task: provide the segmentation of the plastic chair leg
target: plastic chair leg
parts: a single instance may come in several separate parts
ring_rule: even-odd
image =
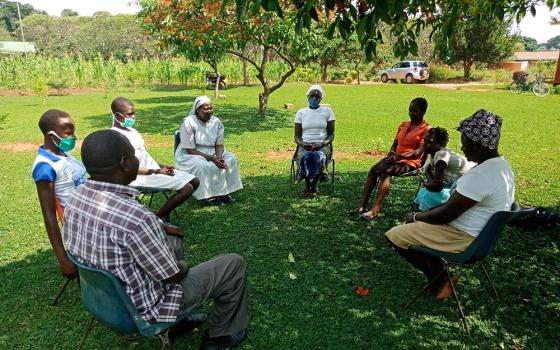
[[[469,330],[465,314],[464,314],[462,306],[457,292],[453,283],[452,284],[451,275],[447,266],[446,265],[445,272],[446,270],[447,279],[449,283],[451,286],[453,295],[460,313],[461,318],[464,326],[464,328],[467,334],[470,335],[470,330]]]
[[[439,278],[444,271],[445,270],[442,270],[430,281],[426,284],[424,286],[420,292],[411,300],[406,304],[402,307],[405,309],[409,308],[411,306],[417,301],[419,297],[423,295],[428,288]]]
[[[50,305],[53,306],[55,306],[59,301],[59,300],[70,282],[71,282],[71,279],[67,279],[66,281],[60,290],[58,294]]]
[[[80,350],[82,350],[83,346],[84,343],[86,338],[93,326],[93,322],[95,321],[95,316],[92,316],[89,321],[87,326],[82,337],[79,345],[77,349]]]
[[[500,297],[498,292],[493,282],[490,277],[484,264],[481,260],[480,263],[480,264],[483,271],[488,281],[491,286],[495,296],[498,298]]]
[[[175,347],[169,338],[169,329],[162,334],[157,335],[160,339],[162,343],[162,347],[161,350],[164,350],[168,348],[172,350],[175,350]]]

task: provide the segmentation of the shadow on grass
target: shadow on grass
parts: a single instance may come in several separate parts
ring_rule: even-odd
[[[137,128],[140,133],[159,135],[172,135],[178,128],[190,110],[194,96],[168,96],[140,99],[134,102],[140,105],[147,104],[154,104],[158,106],[137,107]],[[247,132],[272,131],[278,128],[291,127],[291,114],[283,110],[271,108],[268,109],[267,115],[264,119],[258,115],[258,108],[248,106],[225,103],[214,106],[214,114],[224,123],[226,135],[238,135]],[[102,129],[111,127],[111,121],[106,113],[100,115],[86,116],[85,119],[95,128]]]
[[[408,311],[400,307],[414,294],[424,281],[423,276],[403,261],[389,248],[381,234],[400,222],[408,210],[417,182],[401,179],[391,190],[379,219],[369,223],[350,217],[345,213],[358,201],[365,172],[337,172],[337,189],[333,194],[327,185],[322,187],[324,194],[314,199],[302,199],[299,195],[302,184],[291,184],[287,174],[243,177],[245,189],[234,194],[237,200],[235,204],[222,207],[209,207],[192,200],[180,209],[181,218],[175,222],[186,230],[185,250],[188,261],[193,266],[216,255],[235,251],[247,259],[250,296],[250,335],[243,348],[252,349],[274,348],[283,349],[323,348],[327,349],[404,348],[494,348],[503,341],[508,348],[520,341],[525,348],[557,348],[560,325],[558,299],[558,231],[533,235],[523,231],[506,229],[495,254],[489,260],[490,271],[503,297],[495,301],[480,272],[462,271],[459,289],[473,334],[469,339],[464,333],[453,301],[439,302],[424,296]],[[0,319],[3,325],[0,344],[6,348],[69,348],[76,345],[88,316],[79,302],[75,283],[60,306],[53,308],[46,305],[62,283],[52,252],[40,252],[0,267],[1,284]],[[103,327],[96,327],[86,343],[90,348],[127,347],[125,343]],[[200,334],[177,341],[181,348],[196,349]],[[156,347],[157,340],[140,340],[138,350]],[[354,293],[357,286],[370,288],[370,296],[362,297]],[[290,252],[296,260],[292,263],[287,260]],[[18,329],[17,333],[5,333],[7,329]]]

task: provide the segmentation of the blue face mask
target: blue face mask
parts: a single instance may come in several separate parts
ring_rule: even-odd
[[[308,99],[309,106],[311,109],[315,109],[319,107],[320,106],[321,98],[311,97],[313,96],[309,96],[307,97]]]

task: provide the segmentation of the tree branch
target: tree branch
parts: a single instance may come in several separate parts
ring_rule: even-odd
[[[248,55],[243,55],[245,54],[241,53],[231,50],[226,50],[225,52],[236,56],[245,60],[250,63],[259,71],[261,70],[259,65],[253,60],[248,57]]]

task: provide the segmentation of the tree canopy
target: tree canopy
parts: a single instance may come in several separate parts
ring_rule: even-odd
[[[297,37],[291,27],[295,17],[295,12],[283,12],[282,18],[273,12],[260,12],[251,17],[236,16],[235,8],[214,2],[200,0],[154,1],[140,1],[143,10],[138,14],[148,31],[166,47],[174,48],[180,53],[192,60],[206,60],[217,72],[217,64],[223,55],[229,54],[242,58],[254,67],[257,72],[256,76],[264,89],[259,95],[259,115],[265,115],[269,95],[282,86],[288,77],[294,73],[298,64],[310,55],[310,49],[312,45],[308,30]],[[269,81],[267,71],[268,64],[273,57],[285,63],[286,68],[278,82],[273,83]],[[249,46],[254,50],[244,50]]]
[[[459,62],[463,63],[464,73],[464,78],[470,78],[470,72],[471,66],[475,63],[497,63],[512,55],[515,44],[519,39],[509,33],[511,21],[510,19],[505,19],[501,21],[490,14],[486,14],[477,7],[483,2],[479,0],[471,2],[471,6],[458,16],[454,31],[454,36],[450,38],[443,33],[437,33],[435,37],[435,51],[440,59],[447,63],[452,64]],[[449,9],[444,6],[441,10],[445,13]]]
[[[14,32],[19,26],[19,20],[17,10],[17,6],[16,2],[12,1],[0,0],[0,26],[2,26],[9,32]],[[33,14],[46,14],[46,12],[34,9],[33,5],[24,4],[20,4],[20,13],[22,19]]]
[[[464,0],[451,1],[443,0],[419,0],[397,1],[373,0],[300,0],[291,1],[274,0],[235,0],[238,17],[254,16],[263,10],[275,12],[281,17],[288,11],[296,11],[294,26],[296,33],[301,33],[303,28],[310,28],[313,21],[332,20],[327,34],[329,39],[337,29],[344,38],[348,38],[354,31],[358,36],[361,46],[365,51],[368,60],[372,59],[379,43],[383,42],[383,36],[378,26],[382,23],[389,25],[392,36],[396,38],[393,48],[396,56],[403,57],[410,55],[417,55],[418,51],[417,39],[424,28],[430,28],[434,33],[438,33],[448,39],[452,39],[456,30],[461,14],[466,13],[471,5],[472,1]],[[536,5],[545,4],[550,8],[559,7],[560,0],[479,0],[477,8],[486,18],[491,17],[501,21],[507,18],[513,18],[518,22],[529,12],[534,16],[536,12]],[[228,4],[230,0],[221,0],[224,6]],[[475,18],[477,22],[483,18]]]

